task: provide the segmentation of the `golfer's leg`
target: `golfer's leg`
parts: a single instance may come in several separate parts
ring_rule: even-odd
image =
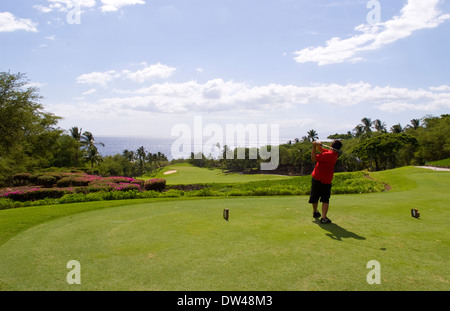
[[[312,204],[313,210],[313,212],[317,212],[319,199],[320,195],[320,185],[319,187],[320,182],[319,182],[313,178],[312,177],[311,192],[309,200],[309,203]]]
[[[326,219],[327,214],[329,206],[329,203],[327,203],[323,202],[322,205],[322,219]]]
[[[313,203],[312,205],[313,209],[313,212],[317,212],[318,210],[318,201],[317,203]]]
[[[321,199],[322,203],[322,219],[327,219],[327,215],[329,207],[329,201],[331,194],[331,184],[323,184],[322,187],[322,195]]]

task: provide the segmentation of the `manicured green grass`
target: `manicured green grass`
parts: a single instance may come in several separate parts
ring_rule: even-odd
[[[441,167],[445,167],[449,168],[450,166],[450,158],[441,160],[437,161],[429,162],[425,165]]]
[[[165,167],[160,171],[157,174],[154,178],[162,178],[166,179],[168,185],[181,184],[211,183],[233,183],[266,180],[279,180],[288,179],[292,177],[286,176],[263,174],[251,174],[229,173],[224,173],[219,169],[200,168],[186,163],[181,163],[177,164],[171,165]],[[166,175],[164,173],[175,169],[177,172],[172,174]]]
[[[402,168],[370,174],[375,178],[392,185],[392,191],[380,193],[332,196],[329,215],[334,224],[321,225],[313,220],[307,196],[229,198],[188,200],[172,199],[97,202],[45,207],[34,207],[0,211],[0,290],[448,290],[450,282],[450,271],[447,266],[450,254],[449,201],[450,173],[414,168]],[[70,285],[66,283],[67,261],[75,259],[81,263],[81,285]],[[365,281],[369,270],[366,265],[372,259],[381,263],[381,285],[370,285]],[[416,219],[410,216],[410,208],[418,208],[422,218]],[[230,221],[225,221],[222,217],[223,208],[230,209]]]

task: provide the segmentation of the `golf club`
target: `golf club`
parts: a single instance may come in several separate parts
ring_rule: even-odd
[[[319,145],[323,146],[322,147],[327,149],[332,150],[338,153],[339,154],[343,154],[343,151],[337,149],[327,145],[324,145],[323,143]]]
[[[332,150],[336,152],[341,155],[344,154],[344,153],[342,150],[339,150],[330,146],[326,145],[324,145],[323,143],[319,145],[323,146],[322,147],[327,149]],[[358,163],[362,163],[362,160],[355,156],[348,154],[345,153],[345,154],[349,157],[353,159]]]

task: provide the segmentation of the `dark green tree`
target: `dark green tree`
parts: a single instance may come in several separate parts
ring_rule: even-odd
[[[44,107],[39,102],[42,98],[38,93],[38,89],[30,86],[30,83],[25,74],[20,73],[16,74],[12,74],[8,72],[0,72],[0,183],[5,183],[12,174],[50,165],[56,149],[59,136],[63,131],[56,127],[59,117],[44,111]]]
[[[415,148],[418,146],[418,140],[412,136],[404,133],[398,134],[388,133],[363,140],[355,147],[354,147],[352,152],[364,161],[369,169],[377,171],[384,169],[396,168],[399,156],[399,151],[408,146]]]

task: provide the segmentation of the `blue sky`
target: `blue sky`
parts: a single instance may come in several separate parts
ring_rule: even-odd
[[[411,119],[450,112],[450,5],[448,1],[434,0],[352,0],[330,1],[278,0],[55,0],[2,0],[0,4],[0,71],[23,72],[39,90],[46,110],[64,118],[59,124],[62,129],[78,126],[98,136],[135,136],[170,137],[172,127],[183,122],[193,127],[194,116],[202,116],[204,124],[279,124],[281,138],[300,138],[313,128],[323,140],[330,134],[351,131],[363,117],[383,120],[389,127],[399,122],[405,127]],[[368,2],[379,3],[379,18],[371,22],[367,18],[376,6],[368,6]]]

